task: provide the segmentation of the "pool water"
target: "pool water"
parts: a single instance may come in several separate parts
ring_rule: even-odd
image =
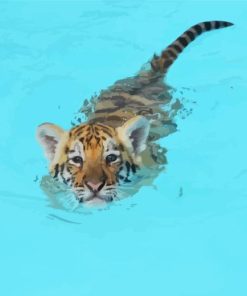
[[[0,154],[0,238],[0,295],[46,296],[63,295],[83,296],[92,295],[144,295],[201,296],[246,295],[247,257],[246,229],[247,225],[247,164],[246,159],[247,93],[247,22],[246,18],[247,6],[246,2],[220,2],[102,1],[68,1],[12,2],[0,2],[1,15],[0,26],[0,121],[1,131]],[[167,149],[168,166],[156,179],[153,186],[144,187],[135,195],[104,208],[82,208],[80,212],[52,207],[39,186],[40,178],[47,173],[47,163],[35,138],[36,126],[43,122],[53,122],[68,129],[77,110],[81,107],[84,99],[112,84],[116,80],[134,75],[155,51],[159,52],[187,28],[198,22],[216,19],[230,21],[236,26],[205,34],[191,44],[171,68],[167,76],[167,83],[177,89],[175,94],[192,111],[190,116],[177,116],[178,131],[159,142]]]

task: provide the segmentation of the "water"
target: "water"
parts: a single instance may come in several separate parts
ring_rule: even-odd
[[[1,173],[0,196],[1,253],[0,258],[0,295],[33,295],[38,296],[61,295],[160,295],[179,296],[246,295],[246,284],[247,243],[246,236],[247,217],[246,116],[246,68],[247,64],[246,17],[247,6],[245,2],[166,2],[150,1],[116,2],[111,1],[73,2],[1,2],[0,38],[0,96],[1,100],[0,119],[1,132],[0,155],[0,169]],[[47,170],[47,164],[34,137],[36,126],[45,121],[55,122],[66,129],[85,98],[110,85],[116,80],[134,74],[150,57],[154,51],[158,52],[188,27],[198,21],[220,19],[235,22],[234,27],[209,33],[194,42],[179,58],[170,70],[166,81],[178,89],[178,96],[185,97],[193,111],[189,117],[177,119],[179,131],[162,140],[161,144],[168,149],[168,165],[165,172],[160,174],[152,187],[144,187],[134,196],[103,209],[85,209],[78,213],[52,208],[37,184]]]

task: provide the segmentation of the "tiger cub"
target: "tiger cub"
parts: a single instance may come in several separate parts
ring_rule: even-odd
[[[127,191],[129,187],[136,191],[144,184],[151,184],[166,162],[165,149],[159,146],[155,141],[176,131],[176,125],[173,121],[176,111],[182,106],[178,104],[173,104],[170,111],[165,111],[163,107],[171,103],[171,95],[168,87],[164,82],[164,77],[168,69],[173,63],[181,52],[197,37],[204,32],[226,27],[233,25],[232,23],[223,21],[209,21],[194,25],[186,31],[158,55],[154,55],[146,68],[141,70],[136,76],[115,82],[114,85],[103,91],[89,104],[84,106],[81,111],[86,115],[88,121],[73,127],[68,132],[53,123],[42,123],[37,130],[37,138],[42,147],[49,162],[50,176],[55,180],[66,185],[74,195],[79,202],[90,202],[95,201],[110,202],[117,199],[122,195],[118,192]]]

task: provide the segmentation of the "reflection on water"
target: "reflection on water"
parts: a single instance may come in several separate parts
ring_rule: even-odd
[[[56,219],[67,223],[80,225],[81,223],[73,221],[60,217],[57,215],[53,214],[49,214],[47,217],[52,220],[52,219]]]

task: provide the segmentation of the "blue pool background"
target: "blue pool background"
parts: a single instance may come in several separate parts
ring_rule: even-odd
[[[63,295],[83,296],[92,295],[148,295],[197,296],[246,295],[247,259],[247,185],[246,140],[247,80],[247,6],[246,2],[181,2],[141,1],[115,2],[111,1],[71,2],[9,2],[0,2],[1,15],[0,24],[0,126],[1,130],[0,159],[0,295],[46,296]],[[177,118],[178,132],[160,141],[168,150],[168,164],[165,172],[156,179],[153,187],[145,187],[136,195],[105,209],[86,210],[79,214],[50,207],[46,197],[41,191],[36,180],[47,172],[46,162],[35,138],[36,125],[46,121],[53,122],[67,128],[85,98],[110,85],[118,79],[133,75],[154,52],[158,52],[191,25],[201,21],[216,19],[231,21],[235,23],[234,27],[205,34],[188,48],[172,67],[166,81],[179,90],[188,88],[183,95],[190,105],[194,100],[192,115],[185,119]]]

